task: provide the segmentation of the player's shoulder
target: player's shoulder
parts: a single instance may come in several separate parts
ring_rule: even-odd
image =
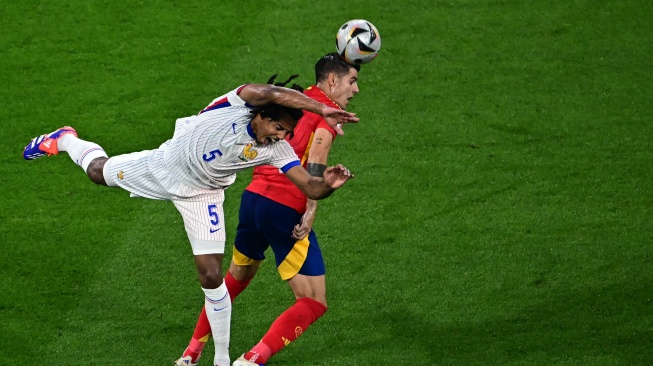
[[[198,113],[201,114],[212,111],[222,109],[233,107],[240,108],[244,108],[251,109],[252,107],[247,104],[239,95],[242,89],[250,84],[244,84],[218,97],[213,99],[206,107]]]
[[[247,86],[252,84],[243,84],[232,90],[225,95],[230,101],[233,105],[247,105],[247,104],[240,95],[243,89],[247,87]]]
[[[290,148],[290,145],[288,141],[284,139],[282,140],[280,140],[269,146],[273,148],[283,149]]]
[[[291,145],[287,140],[281,140],[271,145],[269,145],[270,149],[275,153],[280,153],[284,154],[291,153],[294,155],[294,150]]]
[[[340,107],[330,98],[316,85],[312,85],[305,89],[304,94],[308,97],[324,104],[328,106],[333,108],[340,109]]]

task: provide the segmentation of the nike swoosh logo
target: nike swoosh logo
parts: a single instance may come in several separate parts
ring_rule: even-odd
[[[210,229],[210,233],[214,233],[220,230],[220,228],[216,228],[218,229]]]
[[[229,307],[227,306],[223,308],[214,308],[214,311],[218,312],[223,310]]]

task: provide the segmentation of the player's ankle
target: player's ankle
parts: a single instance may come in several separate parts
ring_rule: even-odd
[[[72,141],[78,137],[71,135],[73,134],[63,134],[57,141],[57,147],[59,151],[67,151],[68,147],[68,144]]]
[[[183,357],[191,356],[191,362],[193,363],[197,363],[202,353],[202,348],[198,349],[190,349],[190,347],[184,351],[182,358]]]
[[[259,342],[257,345],[244,355],[244,358],[249,361],[258,363],[259,364],[265,364],[271,356],[271,351],[269,347],[263,342]]]
[[[185,352],[202,353],[203,349],[206,344],[206,342],[199,340],[195,338],[191,338],[191,339],[187,348]],[[205,337],[208,338],[208,337],[209,336]]]

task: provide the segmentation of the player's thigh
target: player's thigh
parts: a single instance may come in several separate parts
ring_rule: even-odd
[[[262,196],[245,190],[241,197],[241,202],[239,210],[239,221],[237,227],[233,253],[232,263],[241,267],[258,265],[261,261],[265,259],[265,252],[269,246],[267,240],[263,234],[259,229],[259,225],[256,220],[256,212],[260,209],[259,204]]]
[[[258,229],[265,237],[273,251],[280,276],[283,280],[287,280],[298,274],[310,276],[318,276],[326,274],[321,252],[314,231],[310,232],[308,236],[300,240],[292,239],[293,228],[301,221],[301,214],[291,208],[268,199],[266,199],[257,207],[256,218]]]
[[[225,228],[223,207],[224,197],[224,191],[220,190],[216,190],[187,199],[174,199],[172,200],[182,217],[187,234],[193,250],[193,255],[219,254],[223,254],[226,237]]]
[[[237,264],[235,260],[232,259],[229,268],[229,272],[236,280],[241,281],[249,281],[253,279],[257,272],[260,266],[261,261],[256,261],[250,264]]]
[[[112,186],[118,186],[128,191],[134,196],[155,199],[172,199],[180,184],[177,180],[171,178],[165,171],[165,166],[162,161],[163,152],[156,150],[147,150],[144,151],[120,155],[109,158],[104,164],[102,174],[107,185]]]
[[[315,276],[309,276],[298,274],[287,281],[297,299],[304,298],[310,298],[319,302],[326,306],[327,306],[326,297],[326,286],[325,275]]]

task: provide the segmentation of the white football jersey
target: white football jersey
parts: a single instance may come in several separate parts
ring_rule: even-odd
[[[165,143],[159,148],[165,151],[164,160],[168,172],[186,185],[201,189],[223,188],[232,184],[235,180],[237,172],[257,165],[272,165],[285,172],[296,165],[300,165],[298,158],[287,141],[283,140],[267,145],[257,143],[250,123],[253,117],[251,113],[252,107],[237,95],[244,86],[242,86],[216,99],[197,115],[178,119],[173,138]]]

